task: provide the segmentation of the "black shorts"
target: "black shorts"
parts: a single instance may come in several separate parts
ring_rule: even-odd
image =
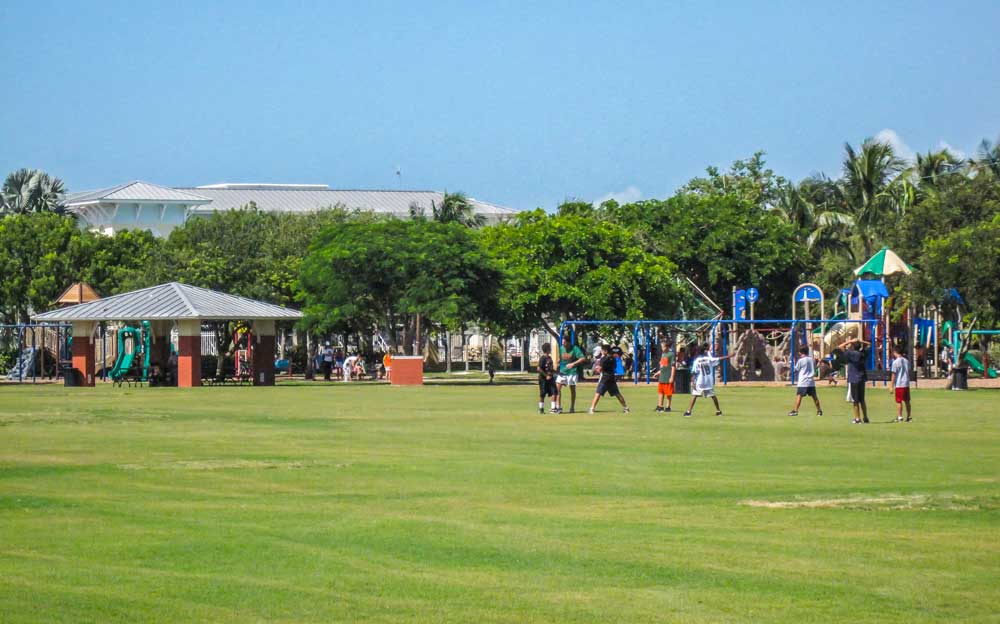
[[[607,393],[614,397],[620,396],[620,392],[618,387],[617,380],[613,377],[602,377],[597,386],[596,392],[602,396]]]
[[[809,386],[805,387],[798,387],[796,392],[798,396],[806,397],[807,396],[815,398],[817,397],[816,389],[815,386]]]
[[[861,381],[863,382],[853,382],[849,383],[849,389],[852,402],[857,403],[865,402],[865,389],[867,382]]]
[[[550,379],[540,378],[538,383],[539,387],[539,395],[540,399],[544,399],[547,396],[557,396],[557,391],[556,384],[554,379]]]

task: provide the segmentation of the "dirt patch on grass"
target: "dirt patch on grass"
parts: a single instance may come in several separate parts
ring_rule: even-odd
[[[150,463],[139,463],[119,464],[118,468],[125,470],[180,470],[203,471],[253,469],[303,469],[324,467],[341,468],[350,465],[317,461],[279,460],[218,459],[207,459],[205,460],[196,460]]]
[[[864,495],[858,494],[832,498],[794,498],[787,500],[747,500],[739,501],[739,505],[772,509],[834,509],[867,510],[989,510],[998,508],[998,497],[976,497],[947,494],[894,494]]]

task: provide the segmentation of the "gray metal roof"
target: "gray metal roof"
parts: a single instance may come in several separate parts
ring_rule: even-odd
[[[209,203],[212,199],[203,195],[140,181],[133,181],[128,183],[94,191],[71,194],[66,197],[63,202],[67,207],[105,201],[136,201],[159,202],[176,202],[198,204]]]
[[[178,320],[185,319],[218,320],[297,320],[303,315],[298,311],[259,301],[175,282],[171,282],[156,286],[43,313],[31,316],[36,320],[65,322],[78,321]]]
[[[211,188],[197,187],[178,189],[187,192],[195,193],[211,199],[211,203],[193,208],[194,213],[239,209],[252,202],[262,211],[273,212],[309,212],[337,206],[353,209],[408,217],[411,205],[418,205],[430,214],[432,202],[438,205],[442,203],[445,194],[435,191],[391,190],[350,190],[291,188]],[[515,215],[516,210],[469,198],[476,212],[495,219]]]

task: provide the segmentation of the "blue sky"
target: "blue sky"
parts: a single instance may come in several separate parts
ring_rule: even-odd
[[[591,2],[24,2],[7,0],[0,15],[0,45],[5,91],[0,112],[0,171],[37,166],[62,177],[73,191],[140,179],[172,186],[229,182],[326,183],[339,188],[406,188],[460,190],[478,198],[518,208],[553,208],[564,199],[663,197],[703,170],[765,149],[773,169],[796,180],[819,170],[836,176],[843,144],[881,133],[909,152],[947,144],[971,154],[980,140],[1000,135],[1000,2],[643,2],[625,3]]]

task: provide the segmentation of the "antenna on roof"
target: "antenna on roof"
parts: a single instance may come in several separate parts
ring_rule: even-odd
[[[396,168],[395,174],[397,179],[397,182],[400,189],[401,187],[401,166],[397,165]]]

